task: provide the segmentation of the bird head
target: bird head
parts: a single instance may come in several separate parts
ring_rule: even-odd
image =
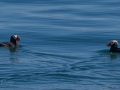
[[[116,40],[112,40],[105,45],[107,46],[114,46],[112,45],[118,46],[118,41]]]

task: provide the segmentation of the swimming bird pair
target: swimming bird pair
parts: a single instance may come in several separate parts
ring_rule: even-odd
[[[21,39],[18,35],[12,35],[10,38],[10,42],[4,42],[0,43],[0,46],[3,47],[18,47],[19,45],[18,46],[18,41],[22,40]]]
[[[18,47],[19,45],[18,46],[18,41],[22,40],[21,39],[18,35],[12,35],[10,39],[10,42],[4,42],[0,43],[0,46],[7,47]],[[111,46],[109,52],[120,52],[120,48],[118,48],[118,41],[116,40],[112,40],[105,45],[107,46]]]

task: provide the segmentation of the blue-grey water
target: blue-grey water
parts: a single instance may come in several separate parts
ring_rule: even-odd
[[[13,51],[7,48],[0,47],[0,90],[120,90],[120,53],[109,53],[109,47],[106,46],[106,43],[114,38],[120,42],[120,35],[119,31],[120,27],[120,0],[0,0],[0,42],[9,41],[11,35],[16,34],[20,36],[21,40],[19,43],[20,47]]]

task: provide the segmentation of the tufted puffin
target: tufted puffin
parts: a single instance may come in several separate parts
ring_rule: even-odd
[[[118,48],[118,41],[116,40],[112,40],[105,45],[107,46],[111,46],[109,52],[119,52],[120,54],[120,48]]]
[[[4,42],[0,43],[1,48],[2,46],[5,47],[18,47],[19,45],[18,46],[18,41],[22,40],[21,39],[18,35],[12,35],[10,38],[10,42]]]

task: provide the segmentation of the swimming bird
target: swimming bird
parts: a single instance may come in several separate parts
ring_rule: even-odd
[[[18,41],[22,40],[21,39],[18,35],[12,35],[10,38],[10,42],[4,42],[0,43],[1,48],[2,46],[5,47],[18,47],[19,45],[18,46]]]
[[[109,52],[119,52],[120,54],[120,48],[118,48],[118,41],[116,40],[112,40],[106,44],[106,46],[110,46],[110,48]]]

